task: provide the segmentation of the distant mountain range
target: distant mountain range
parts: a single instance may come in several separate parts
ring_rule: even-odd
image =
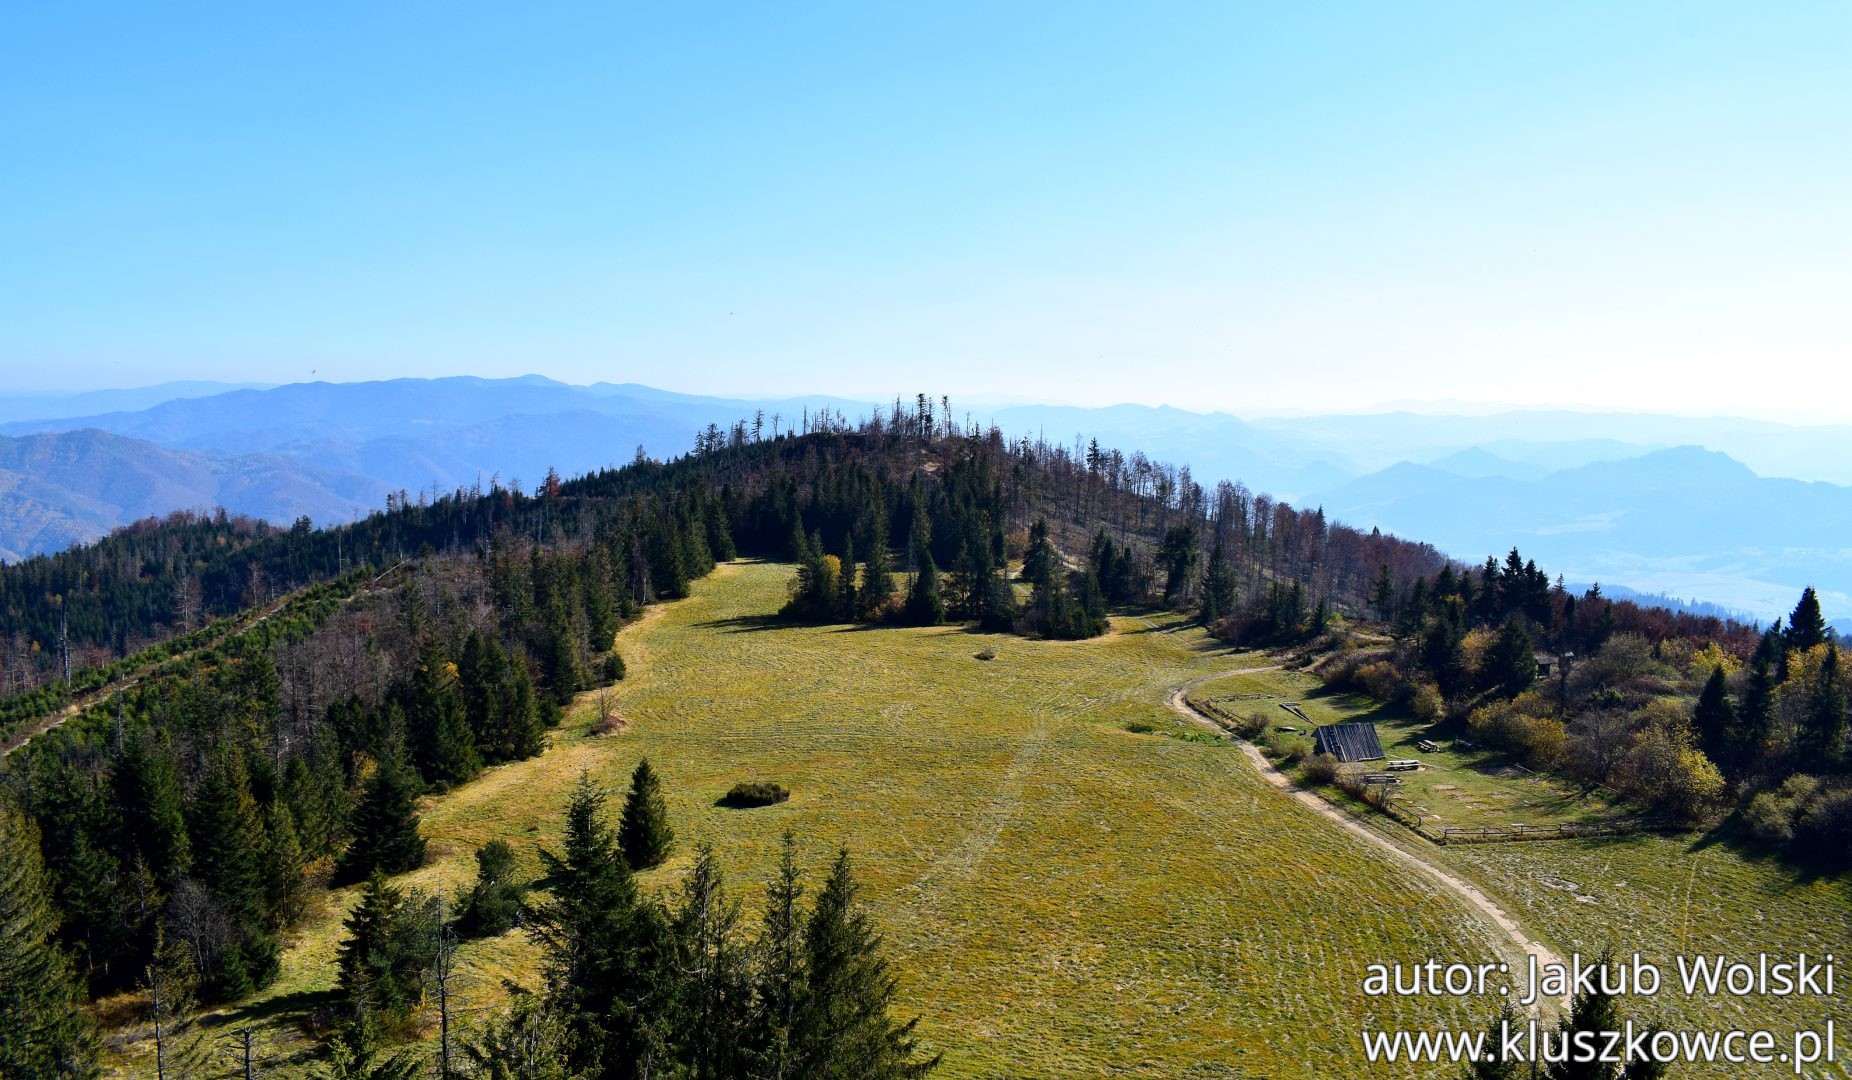
[[[1534,475],[1534,466],[1505,463],[1484,452],[1424,464],[1400,463],[1332,488],[1317,498],[1338,519],[1426,540],[1460,558],[1498,554],[1515,545],[1553,572],[1573,579],[1624,584],[1634,591],[1693,597],[1765,618],[1789,609],[1802,586],[1816,585],[1830,609],[1852,610],[1852,487],[1761,476],[1724,453],[1686,446]]]
[[[1073,447],[1090,441],[1190,468],[1205,487],[1226,478],[1356,523],[1427,541],[1469,562],[1517,545],[1553,572],[1654,594],[1694,598],[1765,618],[1788,607],[1802,584],[1815,584],[1838,611],[1852,610],[1852,489],[1816,481],[1852,481],[1852,427],[1790,427],[1747,420],[1537,411],[1481,416],[1432,416],[1410,413],[1245,420],[1228,414],[1128,405],[1098,408],[1012,404],[966,408],[953,400],[956,418]],[[892,404],[822,396],[753,400],[678,394],[635,384],[576,386],[530,375],[515,379],[443,378],[247,387],[197,383],[79,394],[0,395],[0,558],[11,560],[81,542],[148,514],[213,505],[283,523],[305,514],[321,524],[343,521],[380,505],[387,490],[447,490],[496,477],[530,487],[551,467],[567,475],[628,461],[638,450],[659,458],[686,452],[700,429],[760,414],[766,431],[796,427],[805,413],[828,409],[856,420]]]
[[[93,429],[0,438],[0,558],[8,562],[95,539],[125,523],[182,509],[210,509],[218,506],[275,522],[288,522],[304,514],[321,521],[344,520],[358,510],[381,505],[388,487],[367,477],[324,469],[302,461],[271,454],[228,454],[175,450]]]

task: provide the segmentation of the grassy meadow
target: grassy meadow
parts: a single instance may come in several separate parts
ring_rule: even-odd
[[[673,890],[698,842],[715,846],[752,927],[785,830],[797,832],[804,862],[819,874],[838,846],[850,851],[876,922],[889,939],[905,1015],[920,1014],[923,1043],[946,1056],[942,1076],[1278,1077],[1327,1075],[1357,1052],[1357,1028],[1477,1023],[1491,1002],[1364,998],[1359,987],[1365,964],[1386,961],[1513,959],[1501,937],[1460,900],[1270,787],[1231,743],[1164,737],[1187,730],[1164,705],[1171,690],[1270,661],[1227,649],[1167,616],[1115,618],[1111,635],[1087,642],[1036,642],[951,628],[805,627],[775,621],[791,568],[777,564],[731,563],[697,584],[692,598],[655,608],[618,638],[630,675],[610,696],[623,730],[595,737],[596,695],[583,695],[541,758],[497,768],[424,809],[434,860],[400,884],[450,893],[471,878],[475,845],[504,837],[533,868],[535,845],[557,846],[568,793],[584,769],[618,796],[642,754],[661,772],[679,847],[668,864],[641,877],[645,890]],[[1628,863],[1628,907],[1603,888],[1594,905],[1533,887],[1532,876],[1561,857],[1566,878],[1598,880],[1582,862],[1612,863],[1614,848],[1549,843],[1444,853],[1554,942],[1572,946],[1601,927],[1651,930],[1674,918],[1666,888],[1734,906],[1702,909],[1705,933],[1756,941],[1777,925],[1811,919],[1813,936],[1847,940],[1852,921],[1839,886],[1780,888],[1780,873],[1709,853],[1695,893],[1670,841]],[[278,985],[199,1029],[217,1041],[226,1025],[254,1024],[273,1076],[307,1075],[306,1017],[330,1003],[334,950],[354,889],[336,893],[294,934]],[[534,951],[519,931],[462,948],[463,1007],[470,1016],[499,1004],[504,979],[537,986]],[[737,781],[777,781],[793,793],[786,803],[741,811],[716,804]],[[136,1028],[115,1033],[123,1075],[144,1075],[151,1046]]]
[[[1724,955],[1753,959],[1757,953],[1846,956],[1852,945],[1852,879],[1810,877],[1769,858],[1749,857],[1700,833],[1440,846],[1422,840],[1333,788],[1320,791],[1428,861],[1476,883],[1524,927],[1566,956],[1574,950],[1591,957],[1609,946],[1622,955],[1636,950],[1671,976],[1677,955]],[[1596,820],[1628,810],[1558,779],[1511,773],[1503,753],[1448,749],[1428,754],[1415,748],[1429,726],[1357,694],[1328,692],[1311,674],[1278,670],[1219,677],[1192,693],[1240,716],[1262,709],[1276,725],[1304,728],[1304,723],[1278,707],[1278,701],[1297,701],[1318,724],[1362,719],[1376,723],[1388,756],[1418,758],[1435,767],[1406,775],[1402,797],[1449,824],[1498,824]],[[1693,998],[1665,992],[1641,1010],[1649,1019],[1673,1027],[1818,1028],[1829,1015],[1844,1029],[1852,1020],[1843,1002],[1804,998]]]
[[[1631,808],[1586,785],[1557,776],[1538,774],[1522,767],[1517,755],[1489,749],[1462,750],[1452,737],[1401,708],[1387,707],[1359,693],[1328,689],[1316,676],[1300,671],[1274,670],[1228,676],[1210,682],[1191,694],[1193,700],[1206,700],[1227,714],[1245,716],[1257,711],[1265,714],[1280,746],[1294,745],[1310,753],[1310,725],[1278,706],[1280,702],[1296,702],[1314,724],[1366,721],[1374,723],[1387,758],[1421,760],[1423,769],[1399,774],[1402,784],[1395,789],[1397,802],[1429,824],[1462,827],[1485,825],[1594,823],[1632,815]],[[1417,743],[1429,739],[1441,745],[1438,751],[1423,751]],[[1341,792],[1326,790],[1327,797],[1345,801]]]

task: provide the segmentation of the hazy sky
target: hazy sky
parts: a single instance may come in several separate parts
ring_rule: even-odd
[[[815,391],[878,397],[919,388],[1094,403],[1128,400],[1255,413],[1438,398],[1852,416],[1852,4],[1065,4],[417,5],[13,5],[0,20],[0,366],[7,390],[134,385],[185,377],[265,381],[538,372],[581,383],[608,378],[718,394]]]

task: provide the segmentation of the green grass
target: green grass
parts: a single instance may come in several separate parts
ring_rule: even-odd
[[[617,792],[644,753],[661,773],[679,845],[674,859],[642,877],[645,889],[668,890],[686,870],[694,843],[713,843],[749,912],[755,912],[787,828],[799,834],[804,862],[819,871],[838,846],[849,848],[900,978],[903,1014],[921,1014],[920,1037],[946,1058],[942,1076],[1323,1076],[1348,1071],[1361,1024],[1429,1026],[1479,1020],[1488,1003],[1363,998],[1362,968],[1371,961],[1504,958],[1503,945],[1462,902],[1299,805],[1257,777],[1238,749],[1221,740],[1165,737],[1189,731],[1163,705],[1170,689],[1265,659],[1229,651],[1168,617],[1115,619],[1113,635],[1088,642],[1035,642],[950,628],[795,627],[767,618],[784,600],[788,566],[731,564],[620,635],[630,672],[614,704],[629,725],[618,735],[587,736],[596,711],[588,698],[574,710],[541,759],[502,767],[427,806],[424,820],[436,859],[404,882],[447,892],[469,880],[474,845],[507,838],[532,869],[535,844],[557,845],[566,798],[581,768]],[[298,931],[279,984],[248,1008],[272,1057],[307,1051],[298,1016],[332,985],[333,952],[349,890]],[[467,1009],[493,1008],[504,977],[535,985],[533,949],[519,933],[462,949]],[[1533,843],[1509,866],[1494,852],[1463,852],[1461,865],[1524,893],[1524,869],[1567,847]],[[714,804],[742,778],[775,782],[792,791],[788,801],[742,813]],[[1807,918],[1846,941],[1846,912],[1769,894],[1768,919]],[[1556,936],[1554,896],[1538,897],[1540,926]],[[130,1075],[144,1074],[145,1044],[133,1049]],[[1748,870],[1772,888],[1774,871]]]
[[[1513,915],[1563,949],[1593,955],[1609,944],[1622,953],[1638,951],[1670,973],[1675,955],[1724,953],[1752,960],[1757,952],[1837,954],[1843,983],[1844,961],[1852,934],[1852,878],[1809,878],[1770,860],[1749,858],[1695,834],[1682,836],[1640,835],[1613,839],[1454,846],[1441,849],[1443,859],[1471,875]],[[1828,1015],[1840,1021],[1842,1058],[1847,1013],[1843,988],[1835,999],[1802,998],[1686,999],[1678,994],[1660,994],[1645,1011],[1663,1023],[1731,1027],[1818,1027]]]
[[[1321,791],[1417,854],[1476,883],[1527,929],[1566,956],[1574,950],[1591,957],[1610,945],[1621,954],[1637,951],[1671,975],[1676,955],[1719,954],[1752,959],[1758,952],[1844,956],[1852,939],[1852,876],[1813,878],[1769,858],[1749,855],[1701,834],[1645,834],[1617,838],[1439,846],[1418,839],[1339,792]],[[1389,756],[1418,758],[1443,768],[1412,775],[1404,799],[1445,807],[1450,824],[1585,821],[1628,811],[1561,780],[1497,775],[1509,763],[1501,754],[1445,750],[1430,754],[1413,749],[1416,740],[1429,737],[1427,725],[1360,695],[1326,692],[1312,675],[1272,670],[1211,680],[1195,693],[1238,715],[1270,708],[1276,725],[1306,726],[1276,707],[1279,700],[1299,701],[1318,724],[1365,718],[1377,724]],[[1819,1027],[1827,1015],[1845,1021],[1843,998],[1825,1002],[1807,998],[1693,999],[1667,992],[1638,1007],[1643,1016],[1667,1026],[1768,1028],[1780,1032]],[[1431,795],[1437,785],[1455,785],[1455,791]]]
[[[1629,807],[1573,781],[1524,769],[1513,755],[1491,750],[1458,750],[1452,738],[1400,708],[1386,707],[1364,695],[1327,689],[1317,677],[1301,672],[1278,670],[1230,676],[1207,684],[1192,695],[1195,700],[1206,699],[1231,715],[1244,716],[1257,710],[1266,713],[1273,730],[1293,726],[1300,731],[1283,735],[1286,742],[1310,751],[1309,726],[1350,721],[1368,721],[1375,725],[1387,758],[1422,760],[1424,769],[1398,774],[1403,782],[1395,790],[1396,802],[1430,825],[1445,826],[1586,824],[1632,816]],[[1278,706],[1281,701],[1296,702],[1313,721],[1309,725]],[[1425,739],[1440,744],[1440,751],[1422,751],[1417,744]],[[1326,796],[1343,801],[1342,793],[1327,789]]]

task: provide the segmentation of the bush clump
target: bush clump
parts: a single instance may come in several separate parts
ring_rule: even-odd
[[[1333,783],[1338,777],[1338,760],[1330,754],[1313,754],[1304,758],[1302,764],[1303,774],[1307,783],[1316,786],[1325,786]]]
[[[1147,722],[1141,721],[1133,721],[1125,725],[1125,729],[1129,732],[1137,734],[1150,734],[1156,732],[1154,726]]]
[[[789,800],[790,792],[784,787],[776,783],[757,781],[737,783],[720,801],[721,805],[736,808],[746,808],[772,805]]]

